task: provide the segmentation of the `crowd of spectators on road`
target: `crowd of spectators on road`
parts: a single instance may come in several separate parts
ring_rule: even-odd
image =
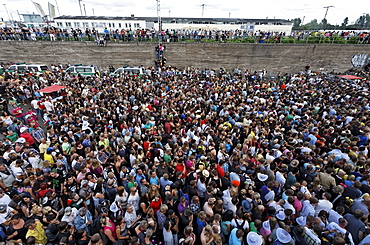
[[[0,240],[9,244],[61,244],[65,245],[110,244],[220,245],[224,244],[275,245],[330,245],[359,245],[370,244],[370,225],[368,219],[370,203],[369,146],[370,134],[369,119],[369,73],[361,73],[362,79],[350,80],[339,78],[332,74],[316,73],[308,67],[301,74],[279,74],[273,79],[267,79],[265,71],[256,72],[238,69],[232,71],[204,69],[146,68],[143,75],[84,77],[67,74],[56,65],[51,71],[39,76],[32,73],[6,73],[1,76],[0,97],[0,131],[3,138],[0,143]],[[37,91],[53,84],[64,85],[64,89],[49,94]]]
[[[360,43],[368,43],[370,33],[366,31],[294,31],[289,35],[284,32],[273,32],[242,30],[226,30],[204,29],[193,29],[165,30],[160,33],[154,29],[114,29],[106,28],[100,32],[94,28],[72,28],[68,29],[49,26],[42,28],[28,28],[24,27],[16,28],[0,28],[0,40],[39,40],[62,41],[98,41],[102,36],[106,40],[127,42],[138,41],[145,42],[158,40],[158,37],[167,42],[181,42],[187,40],[194,40],[198,41],[205,40],[212,40],[222,42],[229,40],[240,40],[248,38],[253,38],[257,43],[261,40],[273,42],[281,42],[281,38],[294,38],[298,40],[311,37],[312,38],[334,37],[346,40],[357,37]]]

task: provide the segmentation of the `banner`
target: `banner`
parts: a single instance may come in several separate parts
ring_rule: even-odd
[[[35,7],[40,14],[42,18],[43,17],[46,16],[45,12],[44,11],[39,3],[36,3],[32,1]]]
[[[55,6],[49,2],[48,3],[49,14],[50,18],[54,19],[55,17]]]

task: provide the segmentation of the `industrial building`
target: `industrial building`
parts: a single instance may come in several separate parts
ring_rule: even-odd
[[[196,18],[162,17],[162,30],[182,30],[191,29],[196,30],[200,29],[217,30],[244,30],[254,32],[260,31],[265,32],[283,32],[287,35],[290,35],[293,25],[292,21],[281,19],[253,19],[231,18]],[[101,32],[106,28],[109,30],[124,29],[129,29],[133,30],[140,29],[153,29],[158,30],[158,17],[137,17],[133,16],[127,17],[91,16],[67,16],[65,15],[54,18],[54,23],[49,23],[59,28],[69,30],[72,28],[77,29],[94,28]]]

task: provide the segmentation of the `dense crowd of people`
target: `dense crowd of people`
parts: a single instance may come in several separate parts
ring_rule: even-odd
[[[198,41],[205,40],[210,40],[224,42],[227,40],[240,40],[248,38],[255,39],[255,43],[261,40],[273,42],[281,42],[281,38],[287,38],[292,37],[298,40],[306,38],[311,38],[313,42],[315,37],[317,41],[324,37],[331,37],[345,40],[349,40],[356,37],[360,43],[369,43],[370,36],[370,32],[365,30],[351,31],[341,30],[331,31],[313,30],[294,31],[289,34],[282,32],[273,32],[257,30],[222,30],[197,28],[189,29],[167,29],[160,32],[154,29],[138,28],[134,29],[130,28],[106,28],[100,32],[95,28],[62,28],[50,26],[40,28],[34,28],[28,27],[12,28],[8,27],[0,28],[0,40],[39,40],[62,41],[97,41],[102,38],[106,40],[127,42],[138,41],[145,42],[158,40],[158,37],[167,42],[180,42],[188,40],[194,40]]]
[[[116,244],[214,245],[231,244],[267,245],[370,244],[370,227],[368,219],[370,203],[369,117],[369,73],[360,73],[363,79],[346,80],[330,74],[311,71],[309,66],[301,74],[280,74],[273,79],[266,79],[265,73],[236,69],[231,72],[225,70],[179,69],[173,67],[145,68],[145,74],[134,75],[91,77],[74,76],[54,66],[51,71],[38,76],[32,73],[4,73],[0,79],[1,136],[0,147],[0,240],[9,244],[61,244],[65,245]],[[66,86],[61,90],[44,94],[38,90],[55,84]]]

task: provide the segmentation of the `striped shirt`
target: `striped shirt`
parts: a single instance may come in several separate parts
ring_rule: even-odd
[[[32,133],[32,135],[38,142],[43,138],[45,138],[44,130],[40,128],[36,130],[35,129]]]

